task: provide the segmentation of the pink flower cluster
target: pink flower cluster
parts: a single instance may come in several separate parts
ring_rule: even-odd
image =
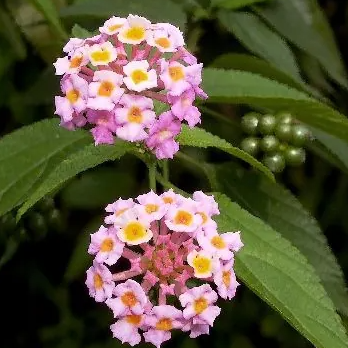
[[[124,200],[120,199],[105,208],[109,215],[104,219],[107,227],[101,226],[99,230],[91,235],[91,241],[88,252],[95,257],[92,266],[88,269],[86,282],[90,295],[98,302],[104,302],[112,311],[116,322],[111,325],[113,336],[132,345],[140,343],[142,338],[158,347],[165,341],[169,340],[173,329],[189,331],[192,338],[208,333],[216,318],[220,313],[220,308],[215,304],[219,296],[224,299],[233,299],[238,285],[233,268],[235,253],[243,246],[239,232],[229,232],[221,234],[217,233],[217,224],[211,217],[219,213],[218,206],[213,196],[209,196],[200,191],[195,192],[192,198],[186,198],[170,190],[159,195],[151,191],[136,198]],[[174,307],[173,303],[180,303],[181,308]],[[112,273],[108,266],[112,266]]]
[[[68,55],[54,62],[57,75],[63,75],[61,82],[61,90],[64,96],[56,96],[55,101],[56,109],[55,113],[61,117],[61,125],[71,130],[86,126],[90,129],[96,144],[113,144],[116,137],[133,142],[143,142],[159,159],[172,158],[180,146],[174,139],[181,132],[181,122],[186,121],[191,128],[200,122],[200,112],[193,104],[197,96],[207,98],[205,92],[200,88],[202,65],[197,63],[197,59],[184,48],[185,43],[181,31],[176,27],[167,23],[152,23],[145,18],[130,14],[127,18],[113,17],[109,19],[99,28],[100,34],[86,39],[71,38],[62,50]],[[155,103],[162,112],[156,116]]]

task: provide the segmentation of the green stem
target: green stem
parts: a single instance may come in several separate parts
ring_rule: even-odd
[[[149,183],[150,189],[156,192],[156,177],[157,161],[154,161],[148,165],[149,173]]]
[[[202,111],[208,115],[212,116],[213,117],[216,119],[231,125],[235,127],[240,127],[240,123],[230,118],[226,117],[222,114],[205,106],[200,105],[199,108]]]
[[[169,167],[168,160],[164,160],[162,164],[163,165],[162,169],[163,167],[163,178],[167,181],[169,181]]]
[[[158,173],[156,175],[156,179],[164,188],[169,189],[171,188],[178,193],[186,197],[190,195],[186,192],[180,189],[174,185],[170,182],[166,180],[165,179],[165,178]]]

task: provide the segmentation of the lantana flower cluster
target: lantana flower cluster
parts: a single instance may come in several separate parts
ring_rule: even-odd
[[[71,38],[62,50],[67,54],[54,63],[57,75],[62,75],[61,84],[62,96],[56,96],[55,101],[56,109],[55,113],[61,117],[61,126],[72,130],[78,127],[87,127],[91,131],[96,144],[113,144],[116,137],[133,142],[141,142],[156,154],[158,159],[171,158],[180,149],[175,137],[180,133],[182,122],[187,122],[191,128],[200,122],[200,113],[197,107],[193,105],[196,97],[207,98],[205,92],[200,88],[202,65],[197,63],[197,59],[184,48],[185,43],[182,32],[176,27],[168,23],[152,23],[146,18],[130,14],[127,18],[110,17],[99,30],[98,35],[85,39]],[[158,109],[166,110],[158,115],[155,111],[154,103],[161,105]]]
[[[189,333],[192,338],[208,333],[220,311],[217,301],[219,296],[224,299],[233,299],[238,285],[233,268],[235,254],[243,245],[239,232],[217,233],[217,223],[211,218],[219,213],[218,206],[213,197],[198,191],[193,194],[192,198],[186,198],[169,190],[160,195],[151,191],[136,198],[127,200],[119,199],[106,207],[105,225],[101,226],[97,232],[91,234],[91,241],[88,251],[94,258],[93,265],[88,269],[86,282],[90,295],[98,302],[104,302],[112,310],[115,321],[110,327],[114,337],[133,346],[141,342],[142,338],[158,347],[165,341],[170,340],[172,330],[178,329]]]

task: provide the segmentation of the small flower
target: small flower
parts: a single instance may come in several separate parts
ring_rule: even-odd
[[[61,116],[62,122],[68,122],[73,120],[74,113],[78,114],[84,110],[86,105],[88,87],[88,83],[82,78],[77,75],[71,75],[62,80],[61,87],[65,97],[61,97],[57,96],[55,99],[56,110],[55,113]]]
[[[208,209],[209,213],[207,213],[211,216],[220,214],[218,207],[218,205],[215,200],[213,195],[207,195],[201,191],[197,191],[193,193],[193,200],[202,205],[206,208],[204,209]]]
[[[145,60],[141,60],[137,61],[133,61],[124,66],[123,70],[126,75],[124,79],[124,83],[126,84],[127,88],[134,91],[139,92],[156,87],[157,87],[157,75],[154,69],[149,70],[149,63]]]
[[[112,214],[108,215],[105,219],[104,222],[107,224],[114,224],[117,218],[135,205],[134,201],[130,198],[131,199],[124,200],[120,198],[115,202],[111,204],[108,204],[106,208],[105,207],[105,211]]]
[[[169,90],[169,94],[175,96],[179,96],[185,91],[191,88],[190,84],[186,78],[187,72],[187,68],[182,64],[177,62],[173,62],[169,63],[162,59],[161,64],[161,70],[160,79],[163,81],[165,88]]]
[[[161,52],[176,52],[179,47],[184,45],[183,35],[179,29],[174,26],[167,23],[159,23],[152,26],[152,30],[149,34],[147,38],[147,42],[150,46],[154,46]]]
[[[145,127],[151,125],[154,121],[156,116],[154,112],[152,111],[153,107],[153,103],[151,99],[142,96],[126,94],[121,98],[120,103],[123,107],[116,108],[115,113],[115,117],[116,121],[120,126],[116,132],[119,138],[130,141],[137,141],[141,140],[146,139],[148,135],[145,131]]]
[[[225,299],[231,299],[235,296],[236,290],[239,285],[239,284],[236,279],[235,274],[233,270],[233,261],[230,261],[225,264],[221,266],[214,276],[214,282],[217,286],[217,289],[220,296]]]
[[[68,57],[58,58],[56,62],[53,64],[56,70],[56,75],[72,74],[80,72],[82,66],[83,66],[87,65],[88,61],[87,54],[86,56],[86,51],[87,50],[82,47],[74,51],[74,52],[71,57]]]
[[[188,254],[187,259],[188,264],[194,269],[194,276],[198,278],[208,278],[212,276],[214,270],[216,265],[216,261],[214,259],[212,254],[208,252],[202,250],[200,251],[193,250]]]
[[[89,47],[88,50],[89,59],[92,65],[94,66],[107,65],[112,62],[116,60],[117,56],[117,51],[115,47],[109,42],[108,41],[100,44],[95,44]]]
[[[87,278],[85,283],[88,287],[90,296],[95,298],[95,302],[102,302],[111,297],[115,286],[111,273],[107,267],[94,261],[92,268],[91,266],[87,271]]]
[[[85,44],[85,40],[84,39],[76,38],[70,38],[66,45],[63,48],[63,52],[68,53],[69,55],[71,54],[77,49],[81,47]]]
[[[144,291],[140,285],[133,280],[129,279],[127,281],[116,286],[114,290],[114,294],[117,298],[110,298],[105,302],[112,310],[115,318],[120,317],[127,315],[133,314],[138,315],[143,314],[145,310],[145,306],[147,303],[147,297]]]
[[[173,158],[174,154],[179,150],[179,145],[173,138],[180,133],[181,127],[180,122],[174,120],[174,118],[171,112],[164,112],[159,116],[159,120],[150,127],[148,140],[147,138],[146,143],[150,149],[155,150],[156,157],[159,159],[169,158]]]
[[[99,31],[104,34],[110,35],[110,36],[118,33],[126,22],[126,18],[112,16],[112,17],[105,21],[105,22],[103,26],[99,28]]]
[[[149,193],[141,195],[137,197],[137,201],[141,204],[138,207],[139,214],[148,221],[159,220],[164,216],[167,211],[167,205],[163,204],[163,200],[156,194],[151,190]]]
[[[115,219],[115,224],[118,228],[117,235],[121,241],[129,245],[138,245],[147,242],[152,238],[153,234],[150,228],[149,221],[141,221],[135,208],[133,208],[126,211],[121,215]]]
[[[154,344],[158,348],[160,347],[162,343],[170,339],[171,337],[171,329],[179,329],[183,327],[182,320],[182,312],[173,306],[168,305],[154,306],[146,318],[146,324],[151,328],[144,333],[145,341]]]
[[[100,110],[89,110],[87,113],[87,118],[88,122],[96,126],[90,130],[93,136],[96,145],[101,144],[113,144],[114,140],[113,133],[116,132],[117,126],[115,122],[114,113],[112,112]]]
[[[88,108],[98,110],[105,110],[110,111],[114,109],[116,103],[118,103],[124,92],[124,89],[120,87],[123,82],[123,76],[115,73],[111,71],[102,70],[94,72],[93,81],[89,85],[89,97],[87,105]]]
[[[100,263],[104,262],[108,265],[112,265],[116,263],[121,256],[123,251],[124,245],[116,236],[116,232],[114,228],[106,228],[103,226],[101,226],[98,231],[91,235],[91,243],[88,250],[88,254],[95,255],[96,262]]]
[[[224,236],[224,238],[228,244],[230,249],[234,252],[238,252],[244,245],[240,237],[240,232],[227,232],[223,234]]]
[[[161,196],[160,196],[162,200],[165,204],[175,204],[180,202],[180,200],[181,196],[176,194],[173,190],[174,189],[171,189],[161,194]]]
[[[141,314],[137,315],[135,314],[130,314],[125,316],[120,319],[115,323],[110,326],[114,338],[118,338],[122,343],[128,343],[132,346],[139,344],[141,340],[141,336],[138,330],[144,325],[145,315]]]
[[[119,32],[118,39],[123,43],[130,44],[134,45],[139,44],[145,40],[147,35],[147,31],[152,23],[145,18],[135,15],[130,14],[127,18],[127,20]]]
[[[217,301],[218,297],[217,293],[207,284],[203,284],[203,285],[196,287],[190,289],[179,297],[180,302],[183,307],[186,307],[183,311],[183,317],[188,320],[192,320],[193,325],[208,325],[213,326],[214,321],[216,317],[220,314],[221,308],[212,305]]]

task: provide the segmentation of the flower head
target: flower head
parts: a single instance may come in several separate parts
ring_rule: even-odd
[[[92,267],[87,271],[87,285],[91,296],[99,302],[105,302],[112,311],[115,321],[110,327],[114,337],[133,345],[140,343],[142,339],[158,347],[164,342],[170,339],[173,330],[189,331],[190,337],[196,337],[202,334],[208,334],[221,310],[216,304],[219,296],[225,299],[233,299],[238,285],[233,268],[234,255],[242,246],[239,232],[218,234],[216,223],[204,228],[202,210],[210,218],[220,212],[213,196],[207,195],[200,191],[194,193],[193,198],[186,198],[170,190],[159,195],[152,191],[138,196],[135,200],[131,199],[120,199],[105,208],[109,215],[104,219],[108,227],[101,226],[97,232],[91,235],[91,242],[88,252],[95,257]],[[112,266],[113,274],[106,266]]]
[[[200,123],[201,114],[194,104],[197,97],[205,99],[207,96],[200,87],[202,64],[198,64],[196,58],[186,50],[183,34],[180,29],[169,23],[152,23],[146,18],[130,14],[127,18],[112,16],[99,27],[100,34],[85,39],[71,38],[62,49],[66,56],[58,58],[54,64],[57,75],[62,76],[61,85],[63,96],[56,96],[56,114],[61,117],[61,126],[70,130],[87,126],[96,144],[113,144],[116,138],[140,143],[148,150],[153,152],[158,159],[172,158],[179,149],[179,144],[176,139],[181,130],[181,123],[187,123],[191,128]],[[159,104],[158,108],[161,112],[154,110],[154,101]]]

